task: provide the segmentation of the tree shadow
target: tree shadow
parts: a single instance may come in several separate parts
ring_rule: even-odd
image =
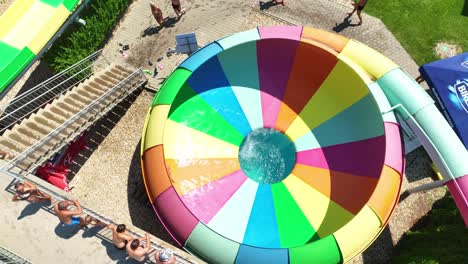
[[[464,7],[463,7],[461,15],[463,16],[467,16],[468,18],[468,0],[465,0],[464,3]]]
[[[133,225],[177,247],[179,246],[172,238],[166,230],[156,215],[147,195],[143,179],[140,160],[140,149],[141,139],[135,149],[130,166],[128,178],[128,185],[127,194],[129,209],[129,214]]]
[[[41,201],[43,202],[29,203],[23,208],[23,209],[17,219],[18,220],[20,220],[28,216],[30,216],[36,214],[41,208],[50,206],[50,201]]]

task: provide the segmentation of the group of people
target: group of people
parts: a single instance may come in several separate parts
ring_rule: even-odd
[[[89,215],[83,214],[83,210],[80,203],[76,200],[65,200],[59,202],[54,205],[53,209],[62,224],[66,226],[78,226],[81,228],[87,227],[89,225],[100,227],[105,227],[112,231],[112,240],[115,247],[120,250],[126,250],[129,257],[141,262],[151,258],[148,254],[151,249],[150,235],[146,232],[145,237],[136,238],[129,234],[125,225],[121,224],[117,225],[113,224],[106,224],[95,218]],[[35,185],[28,181],[21,182],[18,182],[14,185],[15,193],[12,199],[15,202],[23,200],[33,203],[48,201],[52,204],[54,203],[54,199],[48,194],[38,189]],[[157,251],[153,256],[157,264],[172,264],[176,262],[176,258],[174,256],[163,262],[160,257],[161,251]]]
[[[160,27],[164,27],[167,20],[168,19],[163,16],[163,14],[161,10],[154,2],[150,2],[151,13],[159,25]],[[178,20],[184,13],[185,15],[185,10],[181,6],[180,0],[171,0],[171,3],[175,13],[176,13]]]

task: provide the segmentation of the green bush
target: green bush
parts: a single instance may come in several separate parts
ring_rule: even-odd
[[[84,9],[80,16],[86,21],[86,26],[79,25],[74,23],[60,36],[44,56],[43,60],[56,72],[62,71],[102,47],[118,20],[131,2],[130,0],[93,0],[88,7]]]

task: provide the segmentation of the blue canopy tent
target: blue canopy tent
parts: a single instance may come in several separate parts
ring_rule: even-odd
[[[419,70],[422,76],[427,82],[439,102],[444,114],[468,150],[468,52],[465,53],[449,58],[422,65]]]

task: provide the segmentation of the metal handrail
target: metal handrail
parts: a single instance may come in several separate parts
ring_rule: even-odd
[[[62,132],[68,128],[79,119],[83,117],[92,111],[96,111],[95,107],[113,95],[120,88],[126,88],[123,86],[127,84],[137,76],[144,76],[140,68],[128,76],[117,84],[111,89],[106,92],[96,99],[90,104],[75,114],[62,124],[60,125],[38,141],[15,157],[7,162],[1,169],[7,168],[8,169],[14,168],[20,162],[28,158],[29,155],[41,147],[46,144]],[[70,134],[80,134],[76,131],[84,130],[85,124],[89,123],[90,120],[86,120],[84,124],[76,128],[77,129]],[[35,162],[43,161],[48,159],[47,154],[43,157]],[[60,139],[60,143],[64,141],[64,139]],[[109,108],[110,105],[108,106],[103,109]],[[50,149],[46,154],[51,151]]]
[[[0,110],[5,114],[0,119],[0,125],[4,126],[0,129],[0,134],[13,125],[17,123],[34,112],[42,106],[48,103],[59,96],[63,94],[79,83],[91,76],[95,70],[95,66],[102,63],[106,66],[111,65],[102,54],[102,50],[99,50],[68,68],[64,71],[54,76],[39,84],[5,104],[0,106]],[[13,111],[5,113],[10,107]]]
[[[0,246],[0,263],[10,264],[30,264],[31,262],[26,259],[7,249],[1,245]]]

